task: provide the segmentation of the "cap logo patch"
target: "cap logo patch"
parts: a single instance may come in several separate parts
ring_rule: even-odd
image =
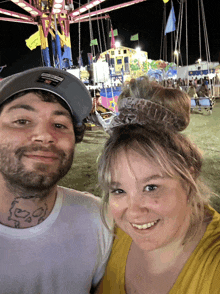
[[[55,87],[59,85],[59,84],[65,79],[59,76],[54,75],[47,73],[41,73],[40,77],[38,78],[37,82],[41,83],[48,84]]]

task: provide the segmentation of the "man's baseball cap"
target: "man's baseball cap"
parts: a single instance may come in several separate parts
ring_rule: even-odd
[[[32,69],[21,72],[7,77],[0,81],[0,105],[12,96],[16,94],[25,90],[33,90],[31,89],[44,90],[50,92],[56,95],[62,99],[67,105],[69,109],[77,124],[81,124],[84,118],[88,116],[91,110],[92,106],[92,99],[89,92],[85,86],[78,78],[71,74],[63,70],[50,67],[38,67]]]

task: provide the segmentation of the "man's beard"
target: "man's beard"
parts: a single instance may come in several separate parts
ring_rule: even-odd
[[[7,186],[11,192],[18,194],[22,197],[21,193],[24,193],[23,197],[28,197],[31,195],[37,197],[43,197],[49,192],[51,188],[55,186],[59,180],[65,176],[70,169],[73,161],[73,157],[74,153],[73,151],[68,154],[61,150],[59,150],[53,145],[48,148],[36,145],[27,146],[21,147],[14,150],[9,143],[8,145],[0,145],[0,171],[3,176]],[[57,156],[59,161],[59,165],[57,169],[52,172],[47,172],[48,167],[47,164],[41,163],[35,163],[32,171],[26,170],[25,165],[21,162],[23,155],[27,153],[36,152],[34,151],[53,152]]]

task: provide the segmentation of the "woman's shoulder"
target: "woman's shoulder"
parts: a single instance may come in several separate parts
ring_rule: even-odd
[[[209,219],[211,216],[211,221],[209,221],[209,223],[207,227],[205,235],[209,235],[213,233],[215,234],[213,235],[220,235],[220,216],[219,212],[217,212],[214,208],[209,205],[207,206],[206,207],[206,211],[208,215],[207,219]],[[219,237],[219,241],[220,243],[220,239]]]
[[[220,289],[220,279],[219,281],[220,273],[220,214],[215,210],[211,206],[206,207],[212,218],[212,219],[208,224],[205,232],[202,238],[186,263],[177,280],[174,286],[170,292],[170,294],[179,293],[189,294],[193,293],[206,294],[220,293],[215,291]]]
[[[111,256],[110,259],[114,260],[118,260],[116,261],[123,259],[124,256],[127,256],[128,252],[129,252],[132,241],[132,238],[124,232],[124,231],[117,227],[115,227],[114,234],[114,239]]]
[[[120,244],[126,242],[128,246],[129,243],[129,247],[132,241],[132,238],[121,229],[120,228],[116,226],[114,232],[115,236],[114,239],[114,243],[116,244]]]

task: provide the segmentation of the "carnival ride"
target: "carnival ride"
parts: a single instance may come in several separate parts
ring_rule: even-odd
[[[11,17],[0,17],[0,21],[4,21],[22,23],[36,25],[38,26],[42,56],[44,66],[51,66],[62,69],[70,68],[73,64],[72,59],[70,32],[70,24],[109,18],[107,14],[108,12],[135,4],[146,1],[147,0],[135,0],[121,4],[102,9],[99,9],[95,11],[91,11],[94,7],[101,6],[99,5],[107,0],[92,0],[82,6],[80,0],[78,3],[78,7],[74,7],[76,1],[70,0],[29,0],[28,2],[24,0],[9,0],[29,14],[23,14],[0,8],[0,13]],[[52,50],[49,51],[48,33],[51,37],[51,44]],[[52,51],[52,57],[50,53]]]
[[[92,44],[90,56],[91,56],[92,64],[95,57],[96,59],[94,45],[98,45],[93,38],[92,26],[91,23],[95,20],[109,19],[108,13],[114,10],[140,3],[147,0],[134,0],[102,9],[100,5],[107,0],[93,0],[81,5],[81,1],[79,0],[77,5],[75,1],[71,0],[9,0],[26,12],[25,14],[0,8],[0,13],[10,17],[0,17],[1,21],[13,22],[37,25],[38,31],[25,42],[33,49],[40,44],[41,48],[43,66],[54,67],[69,71],[84,81],[89,80],[89,74],[87,70],[74,69],[71,47],[70,32],[70,24],[78,24],[80,34],[80,22],[89,22],[90,37],[90,41]],[[109,111],[108,117],[104,111],[95,111],[98,119],[96,121],[104,127],[114,115],[112,110],[116,110],[103,107]],[[79,69],[81,66],[80,62],[81,56],[80,39],[79,42]],[[94,61],[93,68],[97,67],[96,72],[100,72],[100,67],[96,66]],[[89,84],[88,89],[97,88],[97,87]],[[113,41],[114,35],[112,35],[112,41],[111,48],[115,46]],[[113,92],[112,94],[113,99],[115,99]],[[112,103],[111,105],[116,105],[116,103]]]
[[[197,98],[191,98],[191,112],[195,112],[196,111],[202,114],[206,114],[208,115],[212,114],[212,110],[214,106],[214,102],[215,102],[213,97],[201,97]]]
[[[188,10],[191,7],[188,8],[187,0],[179,0],[179,12],[177,24],[176,29],[173,33],[173,41],[172,38],[172,34],[170,40],[174,46],[171,46],[173,60],[177,65],[177,77],[179,77],[183,72],[187,74],[183,77],[180,78],[187,78],[189,85],[189,79],[197,77],[197,79],[204,78],[205,76],[212,79],[215,74],[215,69],[216,63],[211,62],[211,58],[209,44],[207,27],[206,23],[205,10],[203,0],[197,0],[197,16],[195,15],[194,19],[189,19],[188,14]],[[196,20],[198,23],[198,32],[194,31],[194,35],[198,34],[198,58],[195,64],[189,65],[189,52],[190,48],[189,39],[189,31],[191,30],[191,26]],[[185,43],[184,47],[185,55],[185,61],[186,65],[184,70],[182,70],[183,64],[182,60],[181,47],[181,43],[183,39],[182,35],[185,30]],[[185,18],[185,28],[183,22]],[[171,5],[173,6],[172,0],[171,1]],[[163,43],[166,43],[165,39]],[[202,33],[204,34],[202,37]],[[178,66],[181,65],[181,67]]]
[[[203,0],[197,0],[198,8],[197,7],[198,22],[198,45],[199,51],[198,53],[199,57],[195,64],[189,65],[189,50],[190,48],[188,40],[188,33],[190,21],[195,21],[197,18],[190,20],[187,14],[188,9],[187,4],[187,0],[179,0],[179,13],[178,17],[177,26],[175,26],[176,19],[175,18],[175,14],[172,20],[174,27],[171,31],[170,37],[169,38],[171,42],[171,54],[173,59],[172,61],[177,63],[177,79],[182,79],[187,81],[186,85],[183,88],[186,92],[188,88],[190,80],[196,79],[201,81],[201,83],[196,90],[198,97],[191,97],[191,112],[199,110],[198,111],[203,114],[211,114],[214,104],[215,100],[213,96],[213,83],[211,83],[211,79],[215,76],[215,68],[217,63],[211,61],[208,37]],[[186,66],[179,67],[179,64],[183,65],[182,60],[181,50],[181,46],[183,27],[183,19],[185,19],[185,30],[186,34],[185,39],[185,45],[184,50],[186,53],[185,60],[186,58]],[[165,22],[166,16],[165,5],[164,8],[164,29],[162,29],[162,40],[161,40],[164,45],[163,52],[163,58],[167,59],[167,50],[165,47],[167,44],[167,38],[166,34],[163,34],[165,30],[166,20]],[[205,81],[207,89],[209,92],[209,94],[199,93],[199,89],[203,82],[202,81]],[[205,61],[202,61],[202,42],[204,39],[205,51]],[[202,39],[202,30],[203,28],[204,36],[202,41]],[[171,0],[171,6],[173,10],[173,1]],[[162,53],[162,47],[161,49],[161,55]]]
[[[26,14],[19,13],[0,8],[0,13],[10,17],[0,17],[0,20],[5,21],[37,25],[38,29],[38,34],[41,48],[43,65],[56,67],[66,70],[70,70],[77,76],[72,69],[73,67],[73,61],[71,48],[70,29],[70,24],[78,24],[80,34],[80,26],[81,22],[89,22],[90,42],[96,41],[93,39],[92,20],[102,21],[104,19],[110,20],[108,12],[142,2],[147,0],[135,0],[121,4],[102,9],[100,5],[107,0],[92,0],[85,4],[81,5],[81,1],[79,0],[77,4],[72,0],[28,0],[9,0],[24,10]],[[111,48],[105,51],[95,55],[94,45],[99,45],[95,43],[92,44],[90,55],[92,63],[90,68],[94,78],[93,85],[88,85],[89,90],[97,88],[94,84],[98,85],[102,99],[102,105],[106,111],[99,111],[95,110],[96,117],[94,120],[104,128],[115,114],[117,114],[117,99],[121,91],[120,85],[127,79],[140,76],[142,74],[146,74],[159,81],[170,78],[178,78],[177,70],[179,63],[180,52],[183,6],[187,6],[187,0],[180,0],[180,5],[177,30],[175,40],[175,49],[179,54],[175,56],[177,59],[175,64],[175,59],[170,63],[162,60],[167,60],[165,55],[162,59],[156,61],[148,59],[147,52],[142,52],[141,59],[134,57],[138,54],[135,49],[123,47],[117,48],[115,44],[114,36],[112,26],[111,29]],[[89,81],[89,76],[87,70],[82,70],[78,77]],[[79,69],[81,66],[81,56],[80,39],[79,42]],[[207,41],[208,37],[206,31],[206,52],[210,54]],[[204,9],[202,0],[198,0],[198,6]],[[205,22],[204,17],[204,11],[202,11],[203,23]],[[164,1],[164,10],[166,7],[166,1]],[[100,82],[98,74],[102,76]],[[145,61],[141,60],[145,56]],[[114,63],[114,72],[112,67]],[[32,42],[36,42],[35,38]],[[129,56],[128,52],[132,52]],[[106,112],[110,113],[107,116]]]

